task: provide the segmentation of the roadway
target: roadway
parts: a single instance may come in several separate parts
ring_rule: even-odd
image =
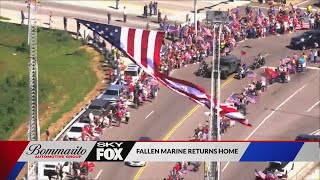
[[[252,128],[247,127],[237,124],[235,128],[229,129],[228,133],[221,138],[225,140],[292,140],[299,134],[306,133],[310,133],[320,128],[319,115],[319,106],[314,106],[319,100],[319,70],[308,69],[305,73],[292,76],[292,81],[287,84],[276,84],[269,86],[268,91],[262,94],[258,103],[254,105],[249,105],[248,110],[249,114],[247,116],[253,126]],[[288,43],[290,37],[298,33],[294,33],[278,37],[274,36],[263,39],[249,40],[242,43],[235,49],[234,54],[239,55],[241,50],[247,51],[247,55],[243,58],[249,65],[255,55],[260,52],[266,56],[267,66],[277,66],[280,59],[287,55],[291,55],[295,52],[285,47]],[[222,176],[223,180],[231,180],[235,179],[244,180],[254,179],[254,168],[261,169],[265,168],[266,163],[227,163],[222,163],[222,167],[223,171]],[[189,139],[197,125],[205,123],[207,117],[203,114],[209,110],[202,108],[194,108],[198,109],[180,121],[184,121],[169,138],[174,140],[181,139]],[[146,167],[141,169],[135,179],[146,180],[151,178],[158,179],[166,177],[175,163],[149,163]],[[227,83],[223,82],[221,95],[223,99],[227,98],[232,92],[237,92],[249,82],[248,78],[241,80],[232,80]],[[190,65],[193,67],[187,67],[188,70],[176,70],[174,75],[182,77],[184,76],[209,90],[210,79],[197,79],[194,81],[194,77],[187,76],[185,72],[193,72],[197,66]],[[185,179],[202,179],[204,172],[190,173],[185,176]],[[257,70],[258,73],[263,70]],[[308,110],[313,106],[312,110]]]
[[[254,126],[250,128],[239,125],[229,131],[223,138],[227,140],[256,139],[293,139],[298,134],[311,132],[319,128],[319,114],[317,117],[317,107],[308,112],[303,112],[312,106],[319,97],[317,92],[319,92],[319,80],[319,70],[309,70],[305,73],[296,75],[289,84],[282,85],[278,84],[271,86],[267,92],[263,94],[262,98],[257,105],[250,105],[248,110],[249,112],[248,116]],[[206,108],[196,107],[194,103],[162,86],[159,95],[158,99],[151,103],[148,103],[138,110],[132,110],[130,123],[119,128],[107,129],[101,139],[104,140],[136,140],[142,137],[148,137],[155,140],[170,139],[188,139],[192,134],[194,129],[199,123],[203,123],[207,117],[203,113],[208,111]],[[90,176],[95,179],[130,179],[135,178],[144,180],[164,178],[168,174],[172,167],[172,163],[150,163],[135,176],[139,169],[124,166],[123,163],[96,163],[95,171]],[[260,52],[264,55],[267,55],[267,65],[272,66],[277,66],[280,59],[287,55],[292,55],[292,51],[285,47],[289,41],[289,37],[295,34],[290,34],[284,36],[267,38],[258,40],[249,40],[242,43],[235,49],[233,53],[238,56],[241,50],[247,51],[247,55],[243,58],[248,64],[253,61],[253,57]],[[253,168],[264,168],[265,164],[253,163],[230,163],[224,170],[222,174],[222,179],[241,179],[245,180],[253,178]],[[174,71],[172,76],[188,80],[204,87],[209,91],[210,79],[196,77],[192,74],[198,67],[198,65],[188,65],[187,67]],[[240,80],[231,80],[221,82],[225,84],[221,94],[223,98],[227,98],[231,93],[239,91],[244,85],[248,83],[248,79]],[[105,21],[102,13],[90,9],[91,16],[81,12],[85,9],[78,9],[75,7],[59,6],[59,10],[72,11],[78,17],[93,20]],[[185,179],[202,179],[204,172],[188,174]],[[72,12],[59,12],[57,7],[56,15],[67,16]],[[301,87],[305,87],[287,101],[286,100]],[[13,6],[8,8],[19,10],[20,6]],[[93,17],[95,13],[100,14],[97,18]],[[162,169],[154,168],[161,164]],[[276,108],[284,102],[285,102],[281,108]],[[46,9],[41,13],[49,13]],[[138,24],[133,27],[143,26]],[[138,17],[136,21],[142,21]]]

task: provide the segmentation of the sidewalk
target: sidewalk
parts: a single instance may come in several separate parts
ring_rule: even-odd
[[[319,180],[319,167],[320,163],[318,162],[297,162],[295,163],[294,164],[294,169],[288,173],[288,179],[291,180],[305,180],[303,179],[317,180],[313,178],[310,179],[310,177],[314,177],[314,176],[316,173]],[[310,175],[309,174],[313,172],[314,167],[317,167],[318,165],[318,171],[314,171],[317,172]]]
[[[319,180],[320,178],[320,167],[316,168],[312,173],[313,174],[311,174],[304,179],[307,180]]]
[[[118,10],[115,9],[115,1],[82,1],[79,3],[76,1],[56,1],[56,3],[66,4],[71,5],[77,6],[88,7],[97,9],[101,9],[112,12],[123,13],[123,7],[126,6],[128,14],[139,16],[143,15],[143,7],[146,2],[148,6],[151,1],[120,1]],[[193,19],[193,14],[192,12],[194,9],[193,1],[188,1],[177,0],[173,1],[158,1],[158,8],[161,12],[163,17],[167,15],[169,20],[181,22],[186,22],[186,15],[189,14],[189,18]],[[229,2],[226,4],[222,3],[223,1],[200,1],[197,5],[197,9],[201,11],[198,15],[198,19],[201,20],[205,19],[206,15],[206,10],[219,10],[217,9],[225,10],[235,8],[235,7],[244,5],[250,2],[244,1]],[[215,6],[211,8],[213,9],[209,9],[210,6]]]

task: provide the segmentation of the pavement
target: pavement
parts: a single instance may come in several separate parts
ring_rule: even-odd
[[[230,129],[226,135],[222,136],[222,140],[294,140],[298,134],[311,133],[320,128],[319,113],[320,107],[316,106],[309,110],[313,105],[319,101],[319,86],[320,70],[309,70],[303,74],[298,74],[291,77],[292,81],[287,84],[275,84],[269,87],[267,92],[263,93],[258,103],[254,105],[249,105],[248,110],[249,114],[247,116],[253,125],[252,129],[238,124],[234,128]],[[293,54],[293,51],[285,47],[289,42],[289,38],[298,33],[294,33],[278,37],[274,36],[263,39],[249,40],[242,43],[235,49],[234,54],[239,55],[241,50],[247,51],[247,55],[243,58],[248,64],[252,63],[254,56],[260,52],[266,56],[267,66],[277,66],[280,59],[287,55]],[[264,169],[268,163],[232,163],[222,162],[222,180],[245,180],[254,179],[254,169]],[[193,133],[193,129],[197,127],[199,123],[203,124],[206,120],[204,113],[209,110],[203,108],[199,108],[190,115],[189,113],[188,121],[184,121],[169,139],[188,139]],[[164,178],[170,171],[174,163],[148,163],[147,167],[143,169],[138,179],[146,180],[150,177],[155,177],[154,179]],[[242,80],[233,80],[223,87],[221,94],[223,99],[227,98],[233,92],[237,92],[249,82],[247,78]],[[203,179],[203,172],[195,173],[191,172],[184,177],[188,180],[197,179]],[[210,82],[210,79],[197,79],[197,84],[202,85],[208,90]],[[180,76],[184,76],[183,69],[174,75]],[[187,67],[189,72],[195,70],[197,67]],[[156,176],[160,170],[164,172],[162,176]]]
[[[319,180],[320,178],[320,167],[319,166],[315,169],[314,169],[312,173],[305,178],[305,180]]]
[[[268,91],[264,93],[259,101],[256,105],[249,105],[248,110],[248,117],[253,125],[252,129],[238,124],[234,128],[229,130],[227,134],[222,137],[223,140],[284,140],[293,139],[299,134],[312,132],[319,129],[319,105],[308,111],[319,99],[319,69],[314,69],[309,69],[303,74],[299,74],[292,77],[292,81],[287,84],[275,84],[269,87]],[[189,139],[197,125],[205,122],[207,118],[203,113],[209,110],[205,108],[197,106],[186,98],[181,96],[162,86],[158,97],[155,101],[148,103],[138,110],[133,110],[129,125],[123,125],[119,128],[115,128],[107,129],[100,140],[137,140],[141,137],[148,137],[154,140]],[[167,176],[173,165],[172,163],[150,163],[144,168],[131,168],[126,166],[122,163],[95,163],[95,171],[89,175],[94,179],[117,179],[121,180],[134,178],[144,180],[162,179]],[[242,59],[248,64],[252,63],[254,56],[260,53],[266,56],[267,66],[278,66],[280,59],[287,55],[292,55],[294,51],[284,47],[289,44],[289,38],[302,32],[298,32],[278,37],[274,36],[264,39],[248,40],[240,44],[232,53],[239,56],[241,50],[247,51],[247,55]],[[71,16],[83,18],[91,20],[106,21],[104,17],[105,10],[58,4],[60,5],[45,6],[43,3],[39,10],[40,18],[43,23],[48,17],[49,10],[53,10],[54,18],[54,27],[58,28],[62,26],[62,16]],[[254,178],[254,169],[264,169],[267,163],[228,163],[224,162],[222,165],[222,180],[248,180]],[[209,91],[210,79],[202,78],[194,76],[192,72],[197,71],[198,65],[188,65],[187,67],[174,71],[172,76],[194,82]],[[249,81],[248,79],[238,80],[231,79],[222,82],[224,87],[221,93],[222,99],[226,98],[233,92],[237,92],[246,85]],[[1,1],[1,7],[6,9],[0,9],[3,16],[9,15],[10,18],[19,17],[15,21],[19,22],[20,14],[19,10],[24,6],[16,2]],[[192,180],[203,179],[203,170],[196,173],[188,173],[185,178]],[[132,21],[132,27],[142,27],[145,22],[137,23],[141,18],[128,15]],[[113,22],[117,25],[124,25],[120,22]]]

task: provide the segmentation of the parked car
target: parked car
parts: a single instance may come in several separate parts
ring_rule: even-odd
[[[102,99],[94,99],[96,100],[92,101],[88,108],[90,110],[94,110],[105,111],[110,104],[110,102],[106,100]]]
[[[309,31],[305,32],[302,34],[298,36],[291,38],[291,40],[290,44],[291,48],[296,49],[300,49],[304,50],[308,48],[310,48],[319,47],[320,41],[320,31],[318,30],[312,30],[314,31]]]
[[[72,125],[69,131],[68,131],[66,136],[67,136],[69,140],[81,140],[82,131],[84,127],[84,126],[88,125],[85,123],[76,123]]]
[[[97,99],[102,99],[110,102],[111,103],[115,102],[120,99],[120,97],[125,88],[128,88],[124,85],[110,85],[105,92],[97,97]]]

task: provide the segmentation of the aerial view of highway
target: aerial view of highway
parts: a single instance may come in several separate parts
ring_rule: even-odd
[[[83,141],[183,141],[206,141],[211,140],[234,141],[320,141],[320,13],[320,1],[316,0],[210,0],[172,0],[146,1],[142,0],[68,1],[6,1],[0,0],[0,110],[0,140]],[[208,177],[208,165],[204,162],[154,162],[135,161],[127,162],[39,162],[37,173],[32,174],[30,164],[24,167],[16,179],[69,179],[120,180],[194,180],[209,179],[220,180],[305,179],[316,180],[320,175],[320,162],[220,162],[218,177]],[[212,139],[212,123],[209,92],[218,95],[221,110],[216,132],[218,139]],[[218,21],[215,12],[223,12],[226,16],[224,20]]]

